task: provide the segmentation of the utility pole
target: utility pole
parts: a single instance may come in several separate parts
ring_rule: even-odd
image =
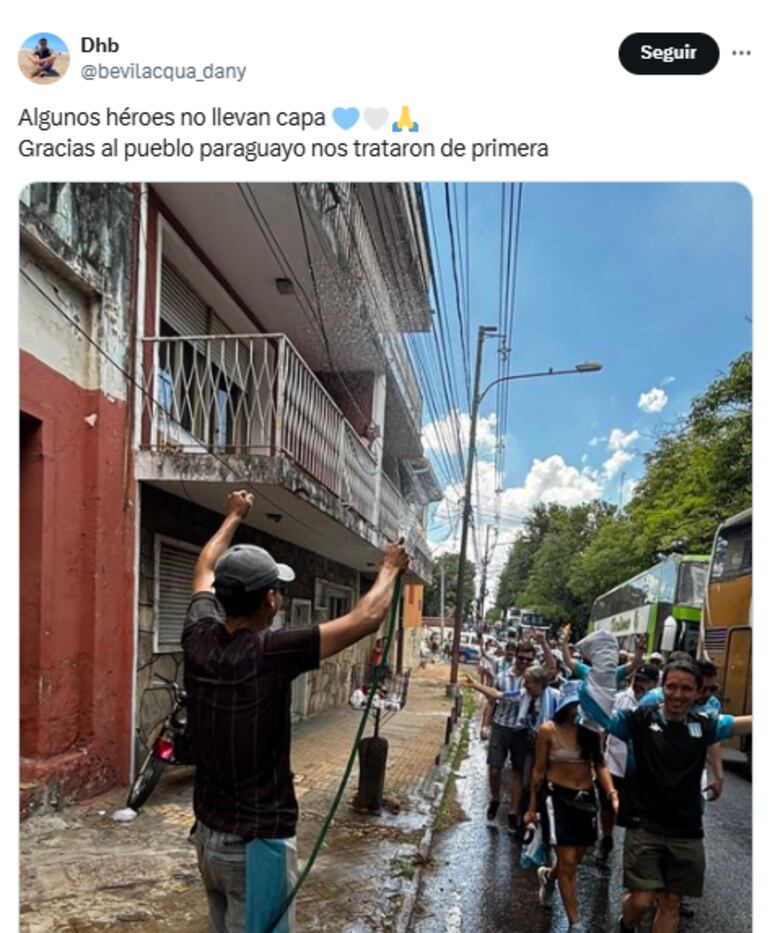
[[[440,567],[440,632],[441,650],[443,653],[444,647],[445,612],[445,579],[446,569],[444,564],[442,563]]]
[[[622,510],[623,506],[623,488],[625,473],[623,470],[620,477],[619,498],[619,509]]]
[[[463,505],[461,539],[458,567],[456,607],[455,613],[450,680],[447,690],[448,695],[456,695],[457,689],[459,658],[459,647],[464,605],[464,580],[469,526],[472,512],[471,503],[472,484],[478,414],[480,402],[480,386],[483,343],[486,335],[497,333],[497,327],[479,326],[475,369],[473,395],[470,417],[470,433],[467,460],[465,490]]]
[[[485,548],[482,563],[482,571],[478,603],[477,620],[477,627],[480,637],[484,621],[484,616],[485,598],[487,594],[486,587],[488,567],[490,560],[490,532],[492,527],[489,523],[486,528]]]
[[[463,589],[467,548],[468,533],[472,511],[471,504],[471,495],[478,415],[481,403],[488,390],[501,383],[534,378],[597,372],[602,369],[602,364],[594,361],[588,361],[576,364],[572,369],[559,370],[552,368],[542,371],[509,375],[497,378],[490,383],[480,393],[480,383],[483,342],[486,335],[498,335],[496,327],[483,326],[479,328],[472,402],[470,418],[470,433],[462,517],[462,528],[458,568],[456,610],[455,614],[450,677],[450,682],[447,686],[447,696],[457,695],[457,685],[459,661],[459,647],[464,605],[464,596]]]

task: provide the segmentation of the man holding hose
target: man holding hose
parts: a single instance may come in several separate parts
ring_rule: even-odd
[[[235,933],[264,930],[293,887],[296,876],[296,829],[298,809],[290,766],[291,680],[303,672],[319,668],[321,661],[377,631],[391,603],[396,580],[409,566],[403,542],[386,546],[375,583],[348,614],[317,626],[269,632],[270,622],[283,606],[285,586],[296,576],[289,566],[277,563],[266,550],[246,543],[230,547],[234,533],[253,505],[253,495],[241,489],[229,494],[223,524],[201,551],[195,566],[191,599],[182,636],[189,723],[196,763],[194,806],[196,821],[192,834],[207,895],[211,933]],[[275,930],[285,933],[295,928],[291,907]]]

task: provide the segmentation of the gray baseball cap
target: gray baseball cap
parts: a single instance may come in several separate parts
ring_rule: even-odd
[[[266,549],[253,545],[239,544],[227,549],[217,561],[214,568],[214,587],[216,591],[236,591],[251,593],[280,582],[292,582],[295,578],[295,573],[288,565],[277,563]]]

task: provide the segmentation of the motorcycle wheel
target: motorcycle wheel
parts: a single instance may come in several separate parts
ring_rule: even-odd
[[[151,750],[141,767],[130,789],[126,805],[137,812],[149,797],[156,786],[166,766],[167,762],[154,754],[154,750]]]

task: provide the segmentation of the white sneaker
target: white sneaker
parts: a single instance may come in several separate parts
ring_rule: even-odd
[[[538,900],[541,905],[546,905],[550,891],[550,887],[552,883],[550,879],[550,870],[548,866],[541,866],[537,868],[538,890]]]

